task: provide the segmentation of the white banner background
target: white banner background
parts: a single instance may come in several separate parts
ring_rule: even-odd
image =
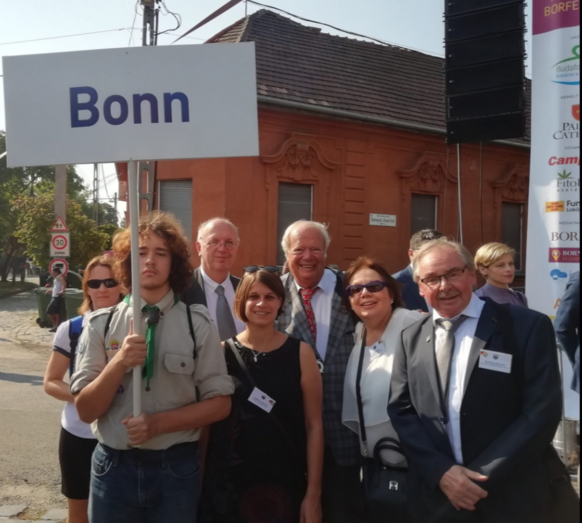
[[[580,85],[579,58],[580,26],[560,28],[534,35],[533,40],[532,158],[531,165],[527,269],[527,294],[532,308],[554,317],[571,275],[580,270]],[[566,417],[579,420],[580,414],[580,397],[571,390],[572,368],[568,359],[563,357],[566,398]],[[541,4],[552,5],[546,0],[534,0],[534,18],[545,14]],[[543,25],[547,21],[537,20]]]

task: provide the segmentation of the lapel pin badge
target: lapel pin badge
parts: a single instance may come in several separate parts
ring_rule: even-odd
[[[426,340],[426,341],[428,344],[431,340],[431,336],[428,336]]]

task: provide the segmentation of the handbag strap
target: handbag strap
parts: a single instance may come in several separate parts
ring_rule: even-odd
[[[363,404],[361,389],[361,383],[363,372],[363,366],[366,347],[366,342],[367,332],[365,327],[362,332],[362,341],[356,381],[356,396],[358,409],[360,429],[360,433],[364,449],[364,454],[367,459],[369,453],[367,439],[367,433],[365,424]]]
[[[232,340],[227,340],[226,344],[230,349],[235,357],[241,369],[245,375],[252,389],[258,389],[257,383],[251,373],[243,359],[239,351]],[[281,422],[272,411],[268,414],[278,429],[287,441],[290,447],[299,458],[303,455],[299,450],[297,446]]]

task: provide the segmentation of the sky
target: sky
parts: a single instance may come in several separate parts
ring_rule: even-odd
[[[142,21],[141,9],[137,0],[101,0],[92,2],[88,0],[0,0],[0,57],[9,56],[140,46]],[[259,2],[311,20],[326,23],[339,28],[405,47],[412,48],[435,55],[443,56],[444,25],[443,20],[444,0],[263,0]],[[158,45],[172,45],[174,40],[224,4],[228,0],[164,0],[159,30],[171,32],[159,37]],[[245,5],[241,3],[175,45],[200,44],[245,15]],[[104,164],[101,173],[107,183],[101,190],[100,198],[111,197],[118,189],[113,164]],[[0,130],[5,130],[4,93],[2,82],[0,82]],[[93,165],[78,168],[88,185],[92,187]],[[176,21],[169,11],[179,14],[182,20],[182,27],[175,31]],[[263,7],[249,2],[246,7],[250,15]],[[344,34],[331,28],[321,27],[326,33]],[[528,23],[531,22],[531,5],[528,9]],[[317,25],[295,19],[306,25]]]

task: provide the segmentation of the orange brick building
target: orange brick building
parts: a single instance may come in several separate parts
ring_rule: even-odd
[[[457,147],[446,145],[443,59],[404,49],[334,36],[294,22],[270,11],[261,11],[243,19],[214,37],[209,44],[256,41],[259,109],[260,157],[157,162],[150,196],[153,207],[176,213],[192,236],[200,223],[214,216],[225,215],[240,227],[242,241],[236,269],[239,273],[246,264],[281,264],[280,239],[284,228],[297,218],[309,218],[328,223],[333,240],[328,261],[343,268],[362,253],[381,259],[392,272],[405,267],[410,234],[423,227],[435,227],[451,237],[459,237]],[[520,268],[525,271],[525,239],[529,177],[529,139],[461,146],[461,184],[464,242],[473,252],[484,242],[505,240],[520,252]],[[125,175],[120,168],[120,180],[124,186]]]

